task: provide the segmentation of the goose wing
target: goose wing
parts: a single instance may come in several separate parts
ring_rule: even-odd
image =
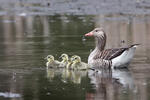
[[[98,59],[111,60],[116,57],[120,56],[123,52],[133,47],[135,47],[141,44],[134,44],[127,47],[123,48],[121,48],[107,49],[100,52],[98,56],[97,54],[94,58],[94,59]]]
[[[100,59],[111,60],[116,57],[120,55],[126,50],[129,48],[115,48],[113,49],[109,49],[103,50],[100,54],[95,56],[94,59]]]

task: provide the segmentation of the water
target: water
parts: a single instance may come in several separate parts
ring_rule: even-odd
[[[112,100],[149,100],[150,98],[149,91],[150,93],[150,78],[149,74],[150,70],[150,42],[149,44],[150,38],[150,16],[141,14],[140,15],[120,14],[110,14],[88,15],[44,15],[26,15],[23,12],[22,15],[4,15],[6,14],[0,16],[0,100],[68,100]],[[93,72],[85,71],[72,71],[61,69],[52,69],[46,70],[44,57],[50,54],[54,55],[56,59],[60,60],[59,57],[62,53],[66,53],[70,56],[75,54],[81,56],[83,62],[87,62],[87,59],[90,52],[94,47],[94,38],[85,38],[84,34],[90,31],[96,27],[103,27],[108,35],[106,48],[124,47],[125,46],[136,43],[140,43],[141,44],[137,49],[133,60],[128,69],[118,70],[112,70],[112,72],[104,72],[100,75],[90,74]]]

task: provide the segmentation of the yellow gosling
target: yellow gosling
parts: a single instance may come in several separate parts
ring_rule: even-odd
[[[76,70],[85,70],[89,68],[89,65],[86,63],[82,62],[80,56],[75,55],[73,58],[72,68]]]
[[[69,60],[68,58],[68,62],[66,67],[67,69],[71,69],[72,70],[73,69],[72,64],[73,64],[73,60],[76,55],[73,55]]]
[[[71,59],[69,59],[67,65],[66,64],[66,69],[71,69],[72,62]]]
[[[47,60],[47,64],[46,62],[47,69],[50,68],[57,68],[60,64],[60,62],[54,59],[54,56],[50,55],[49,54],[46,58]]]
[[[69,58],[67,54],[62,54],[60,57],[62,60],[60,63],[59,67],[66,67],[68,63],[69,59]]]

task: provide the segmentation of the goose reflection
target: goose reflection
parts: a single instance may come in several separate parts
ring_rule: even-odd
[[[124,91],[125,90],[131,90],[131,92],[134,88],[134,85],[133,80],[131,74],[128,70],[121,70],[117,69],[119,70],[105,70],[100,73],[93,73],[93,71],[89,71],[88,74],[89,78],[91,79],[91,83],[95,91],[94,93],[86,93],[86,100],[118,100],[120,99],[116,97],[119,93]]]
[[[114,78],[118,80],[120,84],[123,84],[121,85],[125,88],[133,89],[134,87],[133,76],[132,78],[131,72],[127,69],[118,69],[114,70],[113,68],[112,73],[112,78]]]

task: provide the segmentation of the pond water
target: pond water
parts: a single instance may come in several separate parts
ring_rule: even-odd
[[[12,16],[4,15],[0,16],[0,100],[150,100],[150,74],[149,76],[150,68],[150,15],[133,15],[111,14],[104,14],[100,15],[88,15],[84,16],[82,15],[74,16],[68,15],[38,16],[29,16]],[[63,69],[52,69],[46,70],[44,57],[50,54],[54,55],[56,59],[60,60],[59,57],[62,53],[66,53],[70,56],[75,54],[81,56],[83,62],[87,62],[87,59],[90,52],[94,47],[94,38],[85,38],[84,34],[90,31],[96,27],[103,27],[106,32],[107,36],[107,44],[106,48],[113,48],[122,47],[136,43],[140,43],[141,44],[137,49],[134,57],[128,69],[118,70],[112,70],[112,72],[105,72],[101,75],[96,74],[89,74],[89,71],[71,71]]]

